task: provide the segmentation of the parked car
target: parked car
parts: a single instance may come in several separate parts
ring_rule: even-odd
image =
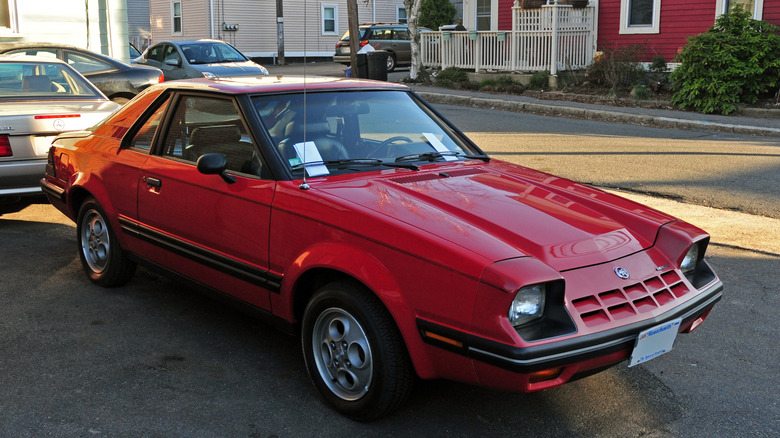
[[[252,76],[268,75],[268,69],[248,59],[238,50],[229,44],[218,40],[199,40],[197,41],[166,41],[155,44],[146,49],[141,56],[133,62],[153,66],[163,70],[166,80],[209,77]]]
[[[141,52],[131,43],[129,43],[129,51],[130,59],[133,60],[141,56]]]
[[[110,101],[77,71],[56,59],[48,61],[30,57],[10,57],[0,56],[0,205],[17,203],[22,196],[41,194],[40,180],[44,173],[48,150],[56,135],[65,131],[82,130],[97,123],[118,108],[117,104]]]
[[[163,81],[162,70],[144,66],[134,66],[110,57],[84,49],[63,44],[24,42],[0,43],[0,54],[11,55],[25,55],[55,58],[62,60],[77,70],[110,99],[123,105],[146,87]]]
[[[409,396],[415,373],[423,379],[444,378],[506,390],[533,391],[551,388],[627,360],[631,367],[670,350],[678,334],[696,329],[721,297],[722,284],[704,257],[710,237],[704,231],[663,213],[594,188],[490,157],[408,88],[399,84],[331,78],[260,77],[172,82],[154,86],[90,132],[62,135],[54,142],[42,186],[53,204],[75,222],[82,268],[94,283],[108,287],[128,282],[138,262],[159,269],[246,307],[292,333],[300,333],[305,363],[314,385],[328,404],[350,418],[367,421],[389,414]]]
[[[398,66],[411,65],[411,49],[409,32],[407,24],[393,23],[368,23],[359,26],[360,37],[359,48],[369,44],[376,50],[383,50],[388,52],[387,65],[387,71],[391,72]],[[347,65],[350,61],[349,31],[347,31],[336,44],[333,61]],[[420,27],[419,32],[430,31],[428,28]]]

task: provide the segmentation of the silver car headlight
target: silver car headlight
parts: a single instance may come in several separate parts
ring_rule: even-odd
[[[518,290],[508,312],[508,319],[513,326],[517,327],[542,317],[545,309],[546,291],[546,284],[535,284],[537,285],[526,286]]]

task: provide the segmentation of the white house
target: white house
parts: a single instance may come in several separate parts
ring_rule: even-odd
[[[192,40],[204,38],[214,38],[230,42],[249,57],[276,58],[279,46],[276,1],[238,0],[150,0],[151,32],[153,42],[168,40]],[[335,44],[348,28],[346,0],[284,0],[281,21],[285,57],[295,58],[304,57],[331,57],[335,50]],[[358,22],[394,22],[407,20],[403,0],[358,0]]]

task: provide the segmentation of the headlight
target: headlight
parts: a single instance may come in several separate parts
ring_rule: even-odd
[[[684,274],[689,272],[695,269],[699,260],[699,243],[697,242],[690,248],[682,260],[680,268]]]
[[[545,306],[546,287],[545,284],[536,284],[538,285],[527,286],[520,289],[516,294],[508,313],[508,317],[511,324],[516,327],[524,324],[539,318],[543,315]]]
[[[207,79],[217,79],[217,75],[213,73],[208,71],[203,71],[205,72],[202,72],[203,77]]]

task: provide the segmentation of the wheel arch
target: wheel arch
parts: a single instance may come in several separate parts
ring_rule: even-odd
[[[290,318],[298,329],[308,302],[320,287],[332,282],[339,281],[351,282],[364,288],[378,298],[393,320],[402,338],[417,374],[422,377],[434,374],[433,365],[425,353],[426,350],[418,331],[415,318],[415,311],[404,298],[399,285],[389,269],[370,253],[344,244],[337,245],[319,245],[304,252],[293,264],[294,269],[286,274],[281,293],[287,304]]]

